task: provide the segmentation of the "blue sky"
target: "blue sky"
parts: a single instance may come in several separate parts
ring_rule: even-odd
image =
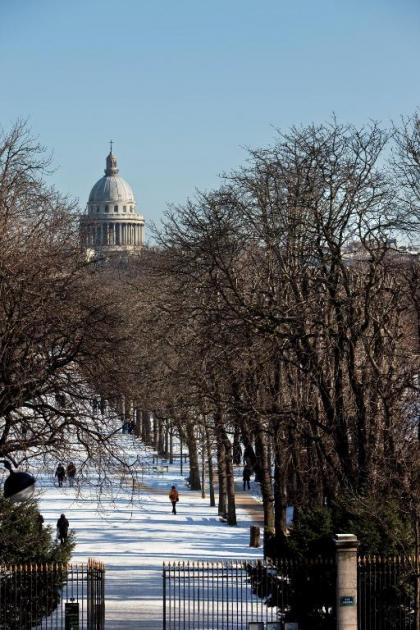
[[[0,124],[7,128],[19,117],[28,119],[34,133],[54,152],[55,171],[50,180],[63,192],[78,197],[83,208],[93,183],[102,175],[109,141],[112,137],[122,176],[133,186],[140,209],[148,220],[158,221],[168,203],[181,203],[198,188],[208,189],[218,184],[218,175],[241,164],[246,158],[245,146],[263,146],[273,142],[276,128],[285,129],[294,124],[327,120],[334,111],[340,121],[360,124],[371,118],[388,123],[414,111],[420,102],[420,1],[414,0],[181,0],[0,0]]]

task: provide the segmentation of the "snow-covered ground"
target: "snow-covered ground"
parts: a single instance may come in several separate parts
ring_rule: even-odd
[[[219,521],[216,508],[209,507],[209,498],[202,499],[200,493],[188,490],[176,464],[164,475],[144,475],[143,484],[136,488],[133,495],[131,486],[120,487],[116,480],[113,495],[102,495],[99,501],[95,484],[80,488],[56,488],[51,474],[40,474],[38,479],[40,508],[46,522],[54,526],[60,514],[64,512],[76,534],[77,544],[73,557],[74,562],[86,561],[90,556],[106,563],[106,630],[160,630],[162,626],[162,565],[164,561],[209,561],[225,559],[261,558],[262,550],[249,548],[249,525],[255,522],[255,512],[250,514],[246,503],[238,509],[238,526],[231,528]],[[168,492],[173,483],[179,488],[180,496],[176,515],[172,515]],[[127,448],[140,448],[130,445],[127,437]]]

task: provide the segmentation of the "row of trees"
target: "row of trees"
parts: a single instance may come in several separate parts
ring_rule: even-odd
[[[102,396],[118,414],[135,415],[138,430],[146,440],[152,439],[148,410],[154,411],[156,445],[166,451],[170,434],[180,436],[189,449],[191,487],[198,489],[203,485],[203,461],[210,484],[210,501],[215,501],[214,475],[218,480],[218,510],[234,526],[236,519],[233,467],[244,454],[258,474],[263,498],[266,540],[285,545],[287,504],[295,506],[295,533],[312,515],[314,520],[334,516],[331,528],[356,528],[364,520],[370,524],[377,545],[418,544],[418,437],[419,261],[407,246],[417,233],[419,216],[420,128],[416,115],[389,133],[374,123],[362,129],[332,123],[295,129],[279,135],[275,146],[250,152],[246,166],[224,177],[219,189],[198,194],[183,206],[171,208],[155,236],[156,246],[125,262],[89,263],[79,248],[77,222],[70,202],[45,186],[40,148],[21,124],[3,136],[0,149],[0,292],[0,455],[21,460],[38,452],[64,453],[73,440],[84,446],[88,455],[102,462],[114,427],[92,408],[92,396]],[[407,245],[404,253],[395,247],[395,237]]]
[[[104,372],[113,370],[109,358],[122,335],[116,300],[122,298],[101,282],[100,270],[87,262],[85,254],[80,249],[78,223],[74,202],[60,195],[45,182],[50,162],[43,147],[32,137],[25,123],[18,123],[9,131],[0,134],[0,458],[7,457],[17,465],[40,454],[62,459],[71,457],[73,447],[98,461],[101,457],[111,452],[106,439],[115,427],[106,425],[93,413],[92,398],[95,394],[92,375],[102,366]]]
[[[153,410],[161,426],[176,431],[189,446],[192,484],[198,489],[201,483],[197,442],[206,458],[211,481],[212,456],[217,460],[219,511],[232,526],[236,523],[233,461],[240,462],[238,445],[257,471],[263,497],[266,539],[284,545],[287,505],[294,505],[296,524],[306,522],[309,514],[334,516],[331,528],[373,528],[377,547],[418,544],[418,457],[419,260],[408,245],[417,234],[419,214],[419,119],[415,117],[390,133],[373,124],[361,129],[336,123],[299,128],[280,135],[274,147],[250,152],[247,165],[224,178],[219,189],[201,194],[167,213],[162,226],[155,234],[157,245],[125,270],[123,281],[131,342],[124,350],[124,374],[117,387],[137,406]],[[396,238],[406,246],[404,251],[396,247]]]

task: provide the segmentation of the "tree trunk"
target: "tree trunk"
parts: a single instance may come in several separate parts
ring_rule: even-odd
[[[186,427],[185,433],[186,437],[190,463],[190,488],[193,490],[201,490],[200,473],[197,448],[197,444],[194,432],[194,428],[189,422]]]
[[[275,531],[274,506],[274,499],[273,486],[271,476],[271,464],[268,453],[266,427],[259,426],[257,430],[256,440],[257,458],[259,468],[259,472],[264,513],[264,526],[265,534],[274,535]]]
[[[216,432],[217,440],[217,452],[218,474],[218,514],[225,519],[227,515],[227,491],[226,468],[226,457],[225,446],[220,436],[219,430]]]
[[[201,434],[201,490],[201,496],[204,500],[205,496],[205,474],[206,452],[206,443],[205,438],[204,429],[202,429]]]
[[[142,433],[142,412],[140,408],[136,406],[135,415],[135,427],[134,432],[136,436],[137,437],[141,437]]]
[[[159,422],[155,416],[153,416],[152,427],[152,433],[153,445],[154,449],[158,454],[159,450]]]
[[[161,457],[166,457],[165,441],[165,437],[164,424],[162,419],[158,419],[158,452]]]
[[[164,431],[164,455],[165,459],[168,459],[169,453],[169,433],[168,424],[169,423],[165,422]]]
[[[209,484],[210,504],[211,507],[215,507],[216,503],[215,502],[215,496],[213,474],[214,474],[213,469],[212,452],[210,440],[209,430],[206,426],[205,433],[208,468]]]
[[[148,445],[152,444],[151,443],[151,421],[150,412],[146,411],[143,411],[143,417],[142,430],[143,428],[142,436],[143,442]]]
[[[169,427],[169,463],[172,464],[173,464],[174,461],[173,456],[173,428],[171,427]]]
[[[240,432],[238,427],[235,427],[234,433],[233,448],[233,461],[236,466],[237,466],[241,465],[242,461],[242,451],[240,443]]]
[[[226,432],[221,414],[219,412],[215,414],[215,426],[224,447],[224,464],[226,479],[226,486],[227,508],[226,514],[227,522],[230,526],[234,526],[237,524],[235,499],[234,476],[232,450],[232,444]]]
[[[284,466],[277,463],[276,462],[274,470],[274,494],[275,530],[276,534],[282,533],[286,533],[286,517],[287,499],[286,482]]]

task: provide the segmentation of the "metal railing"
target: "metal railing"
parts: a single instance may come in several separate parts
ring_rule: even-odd
[[[0,630],[24,630],[32,628],[47,630],[103,630],[105,625],[104,581],[105,569],[103,564],[90,559],[87,564],[44,564],[0,565]]]
[[[275,564],[259,561],[238,561],[207,563],[184,562],[163,564],[163,630],[247,630],[251,628],[283,629],[285,622],[297,622],[300,630],[335,629],[335,563],[333,558],[317,558],[309,561],[284,559]]]
[[[420,592],[419,557],[413,556],[404,557],[396,556],[366,556],[358,556],[358,620],[359,630],[420,630],[420,617],[419,604]]]

